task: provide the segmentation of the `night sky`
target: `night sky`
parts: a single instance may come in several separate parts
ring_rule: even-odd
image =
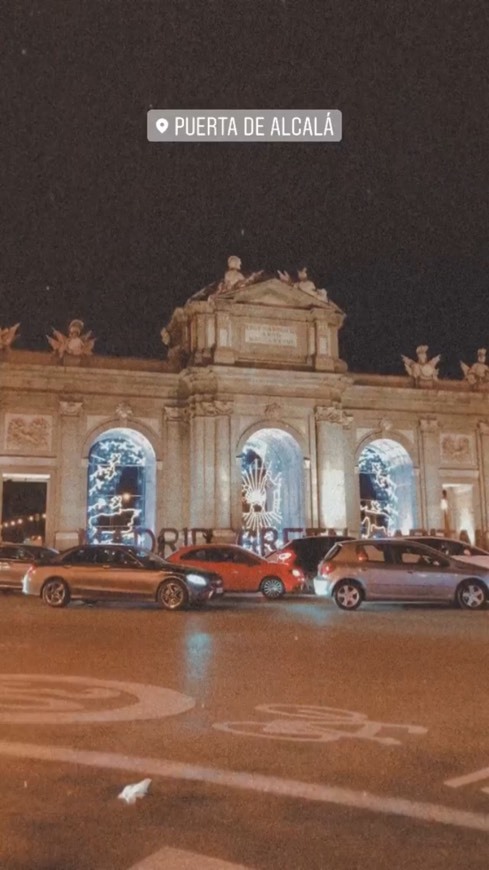
[[[244,271],[308,268],[311,276],[349,316],[340,335],[340,349],[351,370],[404,374],[400,353],[414,357],[417,344],[429,344],[430,356],[441,353],[440,376],[461,377],[459,361],[474,362],[478,346],[489,347],[488,296],[488,118],[487,55],[489,16],[486,0],[419,4],[396,0],[317,0],[180,0],[155,3],[142,0],[41,0],[29,3],[18,0],[2,30],[9,43],[3,62],[0,327],[21,321],[21,337],[14,347],[50,350],[44,335],[54,326],[65,332],[69,319],[80,316],[97,337],[97,353],[163,357],[159,332],[173,310],[197,290],[223,275],[229,253],[241,256]],[[146,140],[146,112],[149,108],[340,109],[344,113],[342,144],[155,144]]]

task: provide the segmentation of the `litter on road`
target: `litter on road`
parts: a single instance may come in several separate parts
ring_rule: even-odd
[[[136,783],[127,785],[118,796],[118,798],[126,801],[126,803],[131,804],[135,803],[137,799],[145,796],[148,792],[152,780],[148,778]]]

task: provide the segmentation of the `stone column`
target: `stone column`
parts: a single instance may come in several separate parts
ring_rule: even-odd
[[[480,545],[485,547],[489,541],[487,540],[489,521],[489,507],[488,503],[489,491],[489,422],[485,421],[480,421],[477,428],[477,445],[478,463],[480,486],[480,503],[482,531],[484,536],[484,542]]]
[[[345,496],[346,508],[346,526],[348,533],[356,535],[359,533],[361,520],[360,505],[360,495],[359,474],[358,467],[355,462],[355,450],[356,446],[355,437],[355,431],[353,425],[353,418],[345,415],[346,419],[343,425],[344,431],[343,443],[344,457]]]
[[[81,462],[81,432],[80,421],[83,405],[83,401],[59,400],[59,460],[57,480],[57,526],[55,530],[55,536],[54,545],[61,549],[75,545],[79,543],[78,530],[86,527],[86,518],[87,486],[86,471]]]
[[[422,525],[426,530],[443,528],[443,522],[441,506],[442,490],[442,483],[439,470],[440,462],[439,425],[437,417],[427,417],[419,420],[421,491],[422,495],[421,514]]]
[[[157,529],[164,527],[172,527],[180,529],[188,523],[188,491],[187,468],[188,442],[188,408],[165,406],[164,411],[164,445],[163,472],[160,478],[161,492],[158,493]]]
[[[315,412],[317,435],[317,459],[319,502],[319,522],[321,527],[341,530],[347,526],[344,433],[343,427],[351,425],[352,418],[346,415],[342,408],[334,404],[327,407],[322,406],[316,407]]]
[[[232,465],[230,433],[230,419],[233,409],[233,402],[217,401],[214,403],[217,415],[216,424],[215,465],[215,492],[216,504],[215,519],[216,527],[222,530],[231,530],[231,515]]]
[[[229,485],[224,482],[230,478],[229,451],[229,421],[226,416],[220,424],[217,419],[222,415],[228,413],[228,403],[198,398],[194,398],[191,405],[190,454],[190,518],[192,527],[207,528],[221,527],[221,521],[228,518],[230,511]],[[218,443],[218,433],[224,440],[222,455]],[[224,493],[224,504],[219,503]]]

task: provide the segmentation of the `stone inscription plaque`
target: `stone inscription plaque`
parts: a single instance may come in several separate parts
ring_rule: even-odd
[[[245,327],[245,342],[251,344],[270,345],[280,347],[297,347],[297,333],[295,329],[291,327],[268,324],[247,324]]]

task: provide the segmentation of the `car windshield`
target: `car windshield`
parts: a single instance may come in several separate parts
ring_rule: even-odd
[[[131,550],[144,567],[158,569],[167,567],[167,564],[164,559],[157,554],[149,550],[142,548],[135,548]]]

